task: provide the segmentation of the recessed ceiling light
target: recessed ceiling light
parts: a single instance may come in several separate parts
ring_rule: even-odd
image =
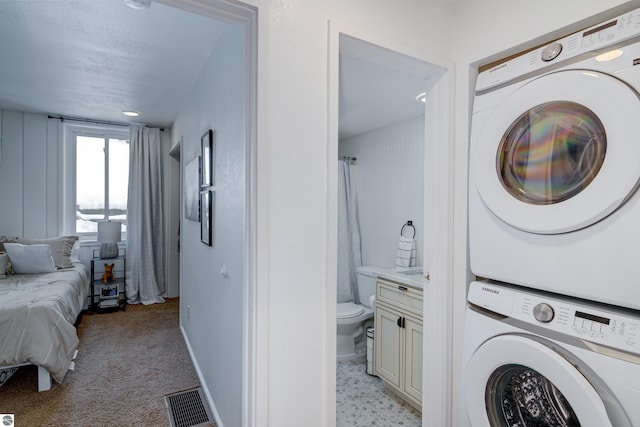
[[[151,0],[124,0],[124,3],[128,6],[133,9],[140,10],[149,9],[151,5]]]
[[[416,96],[416,101],[424,103],[426,103],[426,96],[427,96],[426,92],[423,92]]]
[[[133,111],[123,111],[122,113],[127,116],[130,117],[139,117],[141,114],[139,112]]]

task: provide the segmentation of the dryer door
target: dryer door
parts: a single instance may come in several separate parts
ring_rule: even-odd
[[[472,176],[483,201],[498,218],[517,229],[540,234],[553,234],[569,232],[589,226],[613,212],[636,190],[640,176],[640,101],[637,93],[623,82],[606,74],[583,70],[569,70],[551,73],[533,80],[517,89],[494,110],[472,144]]]
[[[574,365],[554,350],[539,341],[520,335],[502,335],[488,340],[475,352],[467,366],[466,402],[469,416],[474,426],[498,427],[543,426],[589,427],[632,426],[624,413],[618,406],[611,407],[612,403],[618,404],[613,396],[602,396]],[[607,410],[617,413],[611,419]]]

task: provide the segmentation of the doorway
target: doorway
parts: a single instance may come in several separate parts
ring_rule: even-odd
[[[327,266],[328,277],[327,288],[327,402],[336,402],[336,332],[338,227],[338,165],[336,160],[341,156],[354,156],[358,164],[364,158],[340,148],[340,142],[350,131],[352,135],[373,133],[421,119],[422,131],[418,167],[420,171],[409,179],[422,179],[421,194],[414,195],[423,210],[403,216],[399,207],[392,225],[385,225],[385,232],[392,233],[395,243],[386,237],[386,255],[378,253],[366,246],[371,244],[363,237],[362,264],[383,262],[393,267],[399,229],[408,215],[418,215],[415,221],[421,224],[421,229],[417,230],[420,250],[416,264],[424,266],[425,275],[432,277],[424,289],[424,324],[435,323],[442,326],[437,332],[425,327],[423,350],[423,379],[424,389],[422,422],[435,425],[446,425],[449,418],[448,402],[451,385],[451,368],[446,360],[449,356],[450,304],[451,257],[450,250],[451,225],[449,220],[452,210],[448,189],[451,185],[451,133],[452,114],[450,76],[451,65],[410,52],[400,46],[392,46],[375,41],[375,37],[342,28],[332,22],[330,30],[329,65],[329,93],[328,208],[329,228]],[[401,98],[410,101],[407,105],[419,108],[419,112],[404,112]],[[399,80],[384,82],[375,78],[395,74]],[[336,407],[328,406],[328,419],[339,411]],[[420,90],[416,90],[407,83],[414,80],[420,84]],[[359,63],[360,68],[355,71],[348,69],[350,63]],[[421,104],[415,98],[425,92],[425,103]],[[361,100],[355,100],[351,93],[359,91]],[[435,355],[432,348],[444,349]],[[398,192],[402,189],[400,183],[395,183]],[[361,121],[352,115],[363,115]],[[386,183],[393,189],[394,183]]]
[[[169,152],[170,159],[167,170],[167,178],[169,190],[168,195],[168,205],[167,209],[169,221],[167,225],[168,229],[166,246],[167,260],[167,296],[170,298],[179,297],[180,293],[180,225],[181,221],[180,217],[182,202],[182,179],[181,170],[182,142],[180,139]]]

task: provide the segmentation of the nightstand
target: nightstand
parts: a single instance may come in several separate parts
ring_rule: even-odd
[[[125,309],[126,303],[126,249],[121,249],[118,257],[106,259],[100,258],[100,249],[94,249],[91,261],[91,271],[90,300],[89,309],[95,312],[116,311],[120,309]],[[107,277],[107,281],[104,281],[105,275],[105,269],[111,266],[111,271],[113,278]]]

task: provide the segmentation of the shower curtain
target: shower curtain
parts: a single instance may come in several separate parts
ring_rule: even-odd
[[[338,196],[338,248],[337,252],[338,256],[337,270],[338,274],[337,281],[337,303],[349,302],[360,303],[357,287],[357,267],[361,266],[360,230],[357,215],[355,187],[351,183],[351,165],[349,160],[340,160],[339,165]]]

